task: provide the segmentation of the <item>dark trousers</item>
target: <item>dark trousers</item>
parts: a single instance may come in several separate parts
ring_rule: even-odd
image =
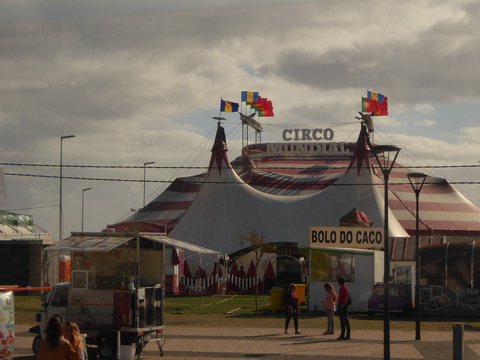
[[[285,326],[285,330],[288,330],[289,324],[292,317],[294,322],[295,331],[298,331],[298,314],[296,313],[292,313],[294,314],[287,314],[286,317]]]
[[[338,314],[340,322],[341,328],[341,332],[340,336],[348,338],[350,338],[350,325],[348,317],[348,306],[343,306],[345,307],[338,307]]]

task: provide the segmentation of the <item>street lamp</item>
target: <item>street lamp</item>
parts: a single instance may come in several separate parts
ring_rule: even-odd
[[[225,254],[224,258],[226,273],[226,278],[225,291],[225,295],[229,294],[228,293],[228,289],[229,275],[229,262],[230,258],[228,254]]]
[[[303,276],[304,269],[304,265],[305,259],[302,255],[299,259],[301,270],[301,278],[300,276],[301,281],[300,281],[302,285],[304,282],[304,274]]]
[[[62,201],[63,193],[62,195],[63,177],[63,140],[66,139],[73,138],[76,136],[74,135],[67,135],[65,136],[61,136],[60,139],[60,174],[59,179],[60,177],[59,198],[59,240],[63,239],[62,224],[63,211],[62,206]]]
[[[145,196],[146,190],[146,166],[149,165],[156,163],[154,162],[145,162],[144,165],[144,171],[143,188],[143,207],[145,207],[145,200],[146,194]]]
[[[91,190],[93,188],[84,188],[86,189],[82,189],[82,214],[81,229],[82,233],[84,230],[84,195],[85,191]]]
[[[390,360],[390,320],[389,291],[389,275],[390,271],[389,244],[388,213],[389,213],[388,200],[388,182],[390,173],[401,148],[391,145],[379,145],[372,148],[371,150],[374,154],[376,159],[383,174],[384,180],[384,360]]]
[[[416,273],[415,290],[415,298],[416,320],[416,340],[421,340],[420,323],[420,294],[419,290],[420,282],[420,268],[419,249],[420,245],[419,234],[419,196],[422,188],[425,182],[427,175],[420,173],[411,173],[407,175],[407,176],[414,192],[416,197],[416,241],[415,264]]]

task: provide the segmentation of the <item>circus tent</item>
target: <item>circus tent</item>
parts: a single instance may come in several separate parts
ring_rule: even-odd
[[[117,230],[126,227],[147,225],[157,231],[165,231],[175,238],[226,253],[238,252],[243,246],[239,240],[251,230],[264,231],[267,235],[267,241],[278,243],[285,242],[308,243],[308,226],[338,226],[342,218],[356,208],[377,227],[383,227],[383,179],[370,151],[366,131],[363,125],[357,143],[326,143],[322,145],[328,154],[303,156],[284,153],[272,155],[268,150],[268,144],[251,144],[245,149],[250,161],[246,167],[244,158],[238,158],[231,163],[228,161],[226,140],[223,128],[219,125],[207,173],[177,179],[161,194],[144,208],[117,224],[109,225]],[[425,241],[466,240],[480,237],[480,208],[469,201],[444,179],[428,177],[422,191],[420,210],[420,229]],[[397,163],[390,177],[389,209],[390,237],[404,239],[394,244],[393,250],[409,255],[407,235],[415,235],[415,197],[406,175],[413,171]]]

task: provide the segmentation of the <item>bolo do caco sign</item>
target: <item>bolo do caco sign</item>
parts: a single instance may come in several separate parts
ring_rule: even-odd
[[[313,226],[309,228],[309,243],[311,248],[324,248],[328,247],[343,248],[359,248],[363,249],[382,248],[384,245],[383,228],[367,227],[323,227]]]

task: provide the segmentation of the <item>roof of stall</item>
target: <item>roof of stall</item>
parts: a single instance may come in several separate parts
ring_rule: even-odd
[[[72,251],[95,252],[108,252],[135,239],[139,236],[141,240],[149,241],[189,251],[200,254],[218,254],[217,251],[206,248],[174,239],[162,234],[139,233],[139,234],[130,233],[126,234],[104,233],[72,233],[71,236],[52,245],[44,249],[47,251]]]

